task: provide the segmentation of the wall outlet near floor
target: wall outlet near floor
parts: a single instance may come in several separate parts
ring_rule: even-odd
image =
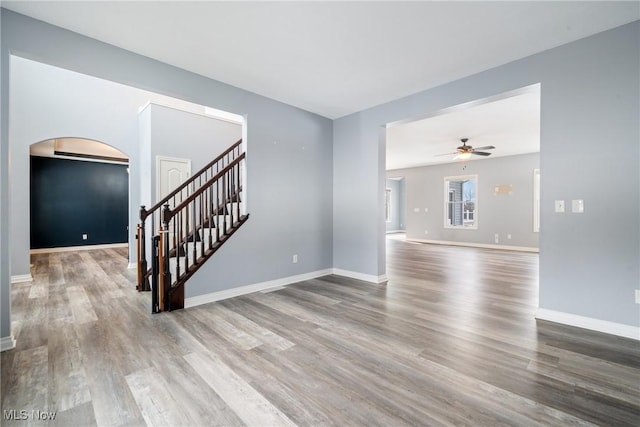
[[[88,238],[88,234],[83,234],[82,237],[83,240],[87,240]]]
[[[494,237],[494,241],[496,244],[499,243],[499,234],[497,233],[495,233]]]
[[[298,261],[298,255],[296,254],[294,254],[292,258],[292,262],[295,263],[299,262]]]
[[[510,240],[512,239],[512,235],[511,234],[507,234],[507,239]]]
[[[425,235],[428,235],[428,230],[425,230]]]
[[[635,292],[635,302],[636,304],[640,304],[640,289],[636,289]]]

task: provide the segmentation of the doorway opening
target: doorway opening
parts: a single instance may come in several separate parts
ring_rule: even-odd
[[[534,85],[444,109],[431,114],[387,124],[382,140],[386,149],[385,190],[389,188],[389,179],[403,177],[406,197],[403,209],[406,214],[404,243],[430,244],[431,250],[413,245],[400,246],[396,235],[386,234],[386,261],[390,271],[398,271],[392,257],[410,252],[416,256],[422,252],[428,257],[452,256],[443,263],[450,266],[445,273],[425,270],[425,274],[433,274],[432,279],[444,283],[453,277],[473,287],[483,283],[482,265],[470,262],[474,257],[491,258],[482,249],[510,250],[512,255],[505,254],[504,259],[528,251],[530,255],[523,254],[533,266],[522,279],[537,290],[532,303],[537,304],[539,234],[539,207],[536,183],[540,173],[540,110],[541,84]]]
[[[77,137],[66,137],[45,140],[30,146],[30,248],[32,253],[44,252],[52,250],[128,246],[129,178],[129,158],[125,153],[103,142]]]

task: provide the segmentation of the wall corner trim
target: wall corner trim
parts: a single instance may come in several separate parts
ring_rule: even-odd
[[[3,352],[15,348],[16,344],[16,340],[12,335],[4,337],[0,338],[0,352]]]
[[[576,315],[574,314],[539,308],[535,316],[536,319],[557,323],[609,334],[640,341],[640,327],[601,320],[593,318]]]
[[[31,274],[25,274],[21,275],[15,275],[11,276],[11,282],[12,284],[17,283],[28,282],[32,282],[33,278]]]

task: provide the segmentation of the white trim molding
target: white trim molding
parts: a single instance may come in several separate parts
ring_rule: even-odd
[[[600,332],[632,339],[636,340],[640,340],[640,327],[601,320],[593,318],[576,315],[574,314],[539,308],[535,316],[536,319],[548,321]]]
[[[13,349],[16,345],[16,341],[13,335],[12,335],[0,338],[0,352],[2,352]]]
[[[356,279],[376,284],[380,284],[385,282],[388,280],[386,275],[382,275],[376,276],[363,273],[355,272],[336,268],[332,269],[332,274]]]
[[[65,247],[51,248],[35,249],[31,249],[30,252],[32,254],[39,254],[59,252],[82,251],[86,250],[103,249],[125,248],[128,247],[128,243],[116,243],[114,244],[106,244],[86,245]]]
[[[136,263],[138,262],[129,262],[127,266],[127,269],[136,269],[138,264]]]
[[[515,246],[505,245],[491,244],[475,243],[459,242],[451,241],[431,240],[423,239],[407,238],[404,240],[411,242],[456,246],[471,247],[488,249],[507,250],[511,251],[530,252],[539,253],[539,248],[535,247]]]
[[[187,308],[209,303],[247,294],[270,290],[277,290],[274,288],[281,288],[287,285],[328,275],[333,273],[331,269],[326,269],[313,272],[257,283],[225,290],[210,293],[192,297],[185,298],[185,308]]]
[[[25,274],[21,275],[15,275],[11,276],[11,282],[12,284],[19,283],[28,282],[32,282],[33,278],[31,274]]]
[[[301,274],[248,285],[186,298],[184,306],[186,308],[192,307],[248,294],[258,292],[267,292],[281,289],[288,285],[333,274],[379,284],[387,281],[386,275],[376,276],[353,272],[345,270],[329,268],[308,273]]]

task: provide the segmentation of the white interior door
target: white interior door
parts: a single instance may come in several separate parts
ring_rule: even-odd
[[[157,156],[157,182],[156,186],[157,190],[157,200],[160,200],[176,188],[191,176],[191,161],[188,159],[173,158],[160,156]]]
[[[191,175],[191,160],[185,159],[157,156],[156,167],[157,174],[156,187],[158,201],[176,189],[181,184],[187,180]],[[174,208],[181,202],[188,197],[190,189],[184,189],[181,193],[177,194],[175,200],[169,200],[170,208]],[[173,235],[175,226],[174,220],[169,223],[169,235]],[[174,247],[175,242],[170,239],[170,248]],[[187,225],[183,220],[183,231]]]

